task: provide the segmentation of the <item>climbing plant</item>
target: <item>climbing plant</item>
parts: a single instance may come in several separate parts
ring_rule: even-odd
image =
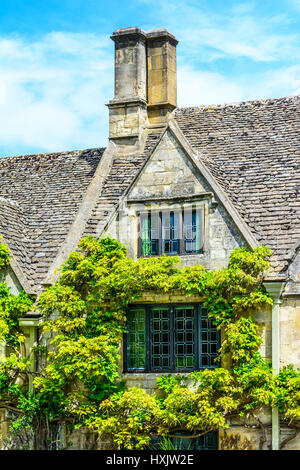
[[[0,366],[0,407],[8,407],[18,415],[10,429],[16,433],[29,428],[35,448],[59,448],[58,431],[63,424],[76,428],[84,426],[103,436],[110,436],[117,447],[142,449],[149,447],[151,434],[163,436],[167,439],[179,431],[188,431],[194,435],[227,426],[228,418],[235,416],[247,425],[247,417],[251,415],[261,427],[257,411],[264,406],[277,406],[292,426],[296,426],[300,417],[299,374],[292,366],[284,368],[277,377],[272,374],[271,365],[264,360],[258,351],[262,341],[258,327],[253,318],[255,310],[273,304],[262,284],[264,270],[268,268],[268,260],[272,250],[263,246],[250,251],[243,249],[233,250],[226,268],[208,272],[202,265],[182,268],[178,257],[162,256],[135,260],[128,258],[126,248],[116,240],[106,236],[99,239],[88,237],[81,240],[77,251],[72,253],[61,269],[59,279],[41,295],[35,305],[44,320],[42,325],[45,347],[38,346],[36,351],[41,365],[35,376],[33,390],[29,391],[19,377],[29,373],[29,360],[21,352],[24,337],[19,330],[17,318],[33,307],[33,300],[23,293],[13,297],[4,283],[0,285],[0,333],[7,344],[13,344],[14,350]],[[141,298],[145,291],[156,292],[179,292],[186,296],[197,294],[221,331],[223,339],[219,354],[222,367],[192,372],[188,375],[163,376],[157,381],[158,395],[151,395],[139,388],[126,388],[119,375],[120,345],[125,328],[127,305]],[[56,436],[45,434],[42,441],[33,436],[42,435],[41,426],[55,428]],[[0,252],[9,256],[8,248],[0,244]]]
[[[19,412],[18,405],[20,404],[19,400],[19,396],[25,394],[28,387],[28,376],[30,360],[26,353],[24,345],[25,341],[25,337],[19,326],[19,318],[24,316],[33,306],[34,300],[22,290],[17,296],[13,294],[8,286],[5,282],[0,282],[0,408]],[[9,266],[10,254],[8,248],[0,239],[0,273]]]
[[[10,255],[9,249],[5,243],[3,243],[3,239],[4,238],[0,237],[0,270],[8,266],[9,265]]]

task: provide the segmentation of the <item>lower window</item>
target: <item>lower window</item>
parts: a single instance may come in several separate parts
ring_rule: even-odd
[[[218,450],[218,431],[212,431],[197,437],[191,437],[189,432],[185,431],[177,432],[178,437],[175,436],[170,438],[161,438],[157,436],[151,438],[150,449],[157,450]]]
[[[208,317],[207,309],[203,308],[201,304],[172,304],[170,305],[137,306],[129,308],[127,319],[127,333],[125,339],[125,369],[129,371],[187,371],[204,368],[213,368],[218,367],[216,360],[220,343],[220,334],[213,323],[213,319]]]

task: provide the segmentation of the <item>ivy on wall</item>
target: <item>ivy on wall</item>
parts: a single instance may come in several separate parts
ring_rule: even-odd
[[[103,436],[111,436],[116,447],[143,449],[149,447],[151,435],[170,436],[177,431],[186,430],[193,434],[227,427],[228,418],[233,416],[243,420],[251,416],[261,425],[256,411],[265,406],[277,406],[291,425],[296,427],[300,416],[299,373],[291,366],[283,368],[278,376],[273,376],[271,367],[258,352],[262,340],[252,314],[258,309],[273,303],[262,285],[263,271],[267,269],[271,250],[264,246],[253,250],[235,249],[231,254],[227,268],[209,272],[202,266],[181,268],[179,258],[166,256],[133,260],[127,257],[127,249],[117,241],[108,237],[97,239],[88,237],[81,240],[78,251],[71,254],[61,270],[59,280],[40,296],[37,305],[43,318],[43,331],[51,340],[48,350],[38,347],[37,352],[46,364],[35,375],[33,392],[27,392],[26,381],[16,380],[29,373],[29,360],[20,353],[24,339],[17,326],[17,318],[33,307],[31,299],[24,293],[14,298],[3,283],[0,288],[0,321],[2,336],[8,344],[13,344],[15,349],[0,366],[0,407],[8,407],[18,415],[10,429],[19,435],[25,430],[30,430],[30,445],[36,448],[58,448],[60,424],[65,423],[74,428],[85,426]],[[158,381],[158,395],[151,395],[139,388],[126,389],[119,376],[120,344],[125,327],[125,317],[127,305],[139,299],[145,291],[160,292],[179,292],[186,296],[198,294],[218,327],[222,330],[223,341],[219,352],[223,367],[217,369],[196,371],[187,376],[162,376]],[[7,250],[0,243],[0,252]],[[53,428],[56,434],[48,433]]]

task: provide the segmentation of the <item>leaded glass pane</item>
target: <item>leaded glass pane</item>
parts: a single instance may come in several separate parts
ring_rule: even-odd
[[[183,229],[184,245],[184,249],[185,253],[201,253],[201,211],[198,209],[189,210],[184,210],[184,218]]]
[[[208,311],[204,308],[200,308],[200,367],[204,367],[211,368],[218,367],[218,363],[215,361],[218,355],[219,343],[219,332],[213,322],[212,318],[208,317]]]
[[[174,323],[175,339],[174,343],[175,353],[175,365],[176,369],[195,369],[195,318],[194,307],[190,306],[181,306],[179,307],[175,307],[174,316]]]
[[[167,254],[178,254],[180,249],[180,217],[178,212],[162,212],[162,253]]]
[[[162,370],[171,368],[171,330],[170,326],[171,324],[170,313],[169,308],[160,308],[151,308],[150,326],[151,348],[151,370]]]
[[[130,309],[128,315],[127,356],[127,368],[132,370],[136,369],[154,371],[175,370],[194,370],[198,368],[212,368],[219,367],[217,359],[220,342],[220,333],[215,326],[212,318],[208,317],[208,310],[199,306],[199,317],[193,305],[175,305],[169,306],[160,306],[149,308],[138,307]],[[146,328],[149,329],[149,336],[146,343]]]
[[[142,256],[158,255],[159,223],[159,217],[158,213],[148,213],[141,215],[141,228],[142,250]]]
[[[133,309],[129,310],[127,318],[128,329],[127,342],[127,353],[128,369],[145,369],[146,365],[146,314],[145,309]]]

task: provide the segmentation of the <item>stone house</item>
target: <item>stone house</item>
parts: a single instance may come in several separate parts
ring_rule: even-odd
[[[3,275],[14,293],[22,290],[37,295],[57,278],[56,269],[64,262],[83,236],[90,235],[97,237],[106,232],[119,239],[127,248],[131,257],[165,254],[178,254],[185,266],[200,264],[212,270],[226,265],[231,251],[237,247],[253,247],[264,244],[273,249],[270,269],[265,275],[265,286],[274,299],[274,306],[257,314],[256,319],[262,328],[264,341],[261,350],[263,356],[272,360],[275,370],[289,362],[300,368],[300,96],[217,105],[177,108],[176,93],[176,38],[164,29],[145,32],[136,27],[116,30],[112,36],[115,46],[115,96],[109,103],[109,143],[107,147],[78,151],[0,158],[0,230],[13,255],[9,269]],[[145,342],[137,334],[138,321],[151,342],[144,345],[148,350],[147,360],[135,353],[128,335],[121,371],[129,386],[138,385],[148,389],[154,389],[157,376],[166,371],[186,371],[201,367],[212,367],[219,339],[196,298],[188,299],[178,296],[145,294],[143,300],[129,311],[129,324],[136,341]],[[219,436],[209,436],[200,445],[212,448],[259,448],[259,432],[233,422],[226,433],[220,431]],[[272,416],[265,416],[275,450],[291,431],[283,427],[279,430],[278,410],[273,410]],[[39,318],[32,315],[19,321],[27,336],[28,350],[39,338]],[[184,330],[171,337],[175,321],[191,319],[193,332]],[[300,438],[290,442],[286,448],[300,448]],[[206,324],[205,329],[196,319],[198,314]],[[77,439],[77,449],[83,445],[80,435]]]

